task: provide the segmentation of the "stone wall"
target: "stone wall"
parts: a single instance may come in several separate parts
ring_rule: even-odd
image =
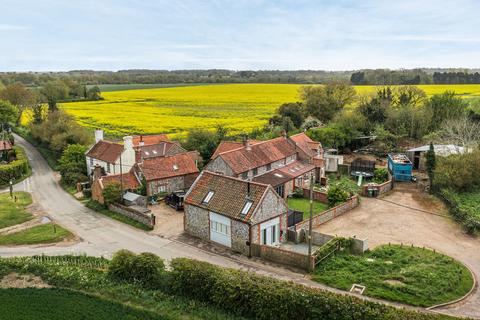
[[[163,191],[168,193],[179,190],[184,190],[185,188],[185,176],[178,176],[176,177],[175,177],[164,179],[149,181],[148,182],[148,195],[150,196],[162,192],[162,185],[166,189]]]
[[[309,258],[308,255],[302,254],[297,252],[284,250],[277,247],[269,246],[264,245],[252,244],[252,256],[256,256],[269,261],[290,266],[302,269],[308,271],[313,269],[315,261],[313,256]]]
[[[247,246],[247,242],[249,239],[249,226],[246,224],[235,220],[231,220],[231,232],[232,250],[239,252],[248,256],[249,252],[249,246]]]
[[[110,204],[109,206],[109,210],[123,215],[149,226],[154,226],[155,224],[155,217],[151,214],[149,209],[147,212],[142,212],[138,211],[133,208],[121,205],[122,204]]]
[[[187,233],[194,236],[205,240],[209,240],[209,214],[208,210],[198,207],[187,204],[185,204],[184,213],[184,228]]]
[[[358,206],[359,202],[358,196],[354,196],[346,202],[330,209],[320,214],[313,217],[312,220],[312,225],[314,228],[343,214],[353,209]],[[297,233],[302,229],[308,230],[309,226],[309,218],[295,225],[295,229]]]
[[[312,244],[315,245],[321,246],[328,242],[329,241],[334,238],[334,236],[326,234],[320,233],[321,232],[312,231]]]
[[[234,176],[234,172],[232,170],[225,162],[221,157],[216,157],[214,160],[210,161],[204,169],[215,173],[222,173],[223,175],[230,176]]]
[[[380,196],[392,190],[393,188],[393,184],[392,180],[387,181],[381,184],[367,184],[362,186],[362,196],[368,197],[369,193],[369,189],[372,189],[377,191],[377,196]]]

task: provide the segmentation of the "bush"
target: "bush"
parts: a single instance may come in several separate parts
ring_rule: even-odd
[[[170,287],[173,292],[179,293],[224,309],[240,316],[258,319],[386,319],[435,319],[440,316],[425,314],[402,310],[349,296],[336,294],[249,273],[242,271],[220,268],[207,263],[183,258],[172,259],[171,266]]]
[[[349,197],[349,193],[338,186],[333,186],[328,189],[327,195],[329,207],[334,207],[338,205],[347,201]]]
[[[373,181],[376,183],[380,184],[385,182],[389,180],[388,170],[384,168],[376,168],[374,172],[374,176]]]
[[[112,182],[104,186],[103,194],[105,207],[107,207],[107,209],[110,204],[121,201],[120,200],[122,193],[121,187],[120,183],[116,182]]]
[[[297,188],[294,189],[294,193],[292,195],[293,198],[302,198],[304,197],[304,193],[302,188],[297,187]]]
[[[465,229],[470,235],[480,231],[480,189],[476,191],[468,193],[458,193],[451,189],[445,188],[438,193],[442,199],[446,202],[450,210],[450,212],[458,222],[460,222]]]
[[[16,160],[4,165],[0,164],[0,185],[7,185],[11,179],[14,180],[21,179],[24,175],[28,173],[30,169],[27,158],[23,150],[18,147],[14,147],[15,152],[16,156]]]
[[[458,155],[453,155],[446,157],[438,157],[436,167],[434,171],[434,182],[433,184],[437,189],[452,188],[459,192],[462,192],[472,190],[480,186],[480,170],[478,170],[478,165],[480,162],[480,150],[476,150],[472,152]]]
[[[139,284],[145,287],[152,288],[158,288],[161,284],[163,274],[164,276],[165,266],[163,260],[159,257],[150,253],[142,253],[137,255],[127,250],[120,250],[113,257],[108,269],[108,274],[115,280]]]

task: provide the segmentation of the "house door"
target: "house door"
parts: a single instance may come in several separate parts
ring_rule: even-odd
[[[261,230],[261,244],[266,245],[275,245],[279,243],[280,243],[280,228],[279,223],[280,221],[278,217],[274,219],[273,219],[261,224],[260,228]]]

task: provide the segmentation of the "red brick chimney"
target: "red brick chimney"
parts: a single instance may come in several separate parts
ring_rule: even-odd
[[[95,180],[99,179],[102,175],[102,167],[100,165],[96,164],[93,171],[93,180]]]

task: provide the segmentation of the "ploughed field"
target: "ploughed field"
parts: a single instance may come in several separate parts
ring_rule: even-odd
[[[222,125],[230,129],[232,133],[250,132],[254,129],[263,127],[275,112],[279,105],[286,102],[294,102],[299,99],[298,91],[302,84],[223,84],[219,85],[199,85],[127,90],[101,92],[105,100],[97,101],[62,103],[62,108],[75,117],[78,123],[89,128],[103,128],[108,134],[117,136],[136,133],[150,134],[155,133],[168,133],[175,137],[184,137],[189,129],[212,129],[218,125]],[[418,85],[429,95],[440,93],[450,89],[459,95],[466,98],[480,98],[480,85]],[[359,86],[355,88],[360,95],[376,91],[376,86]]]

